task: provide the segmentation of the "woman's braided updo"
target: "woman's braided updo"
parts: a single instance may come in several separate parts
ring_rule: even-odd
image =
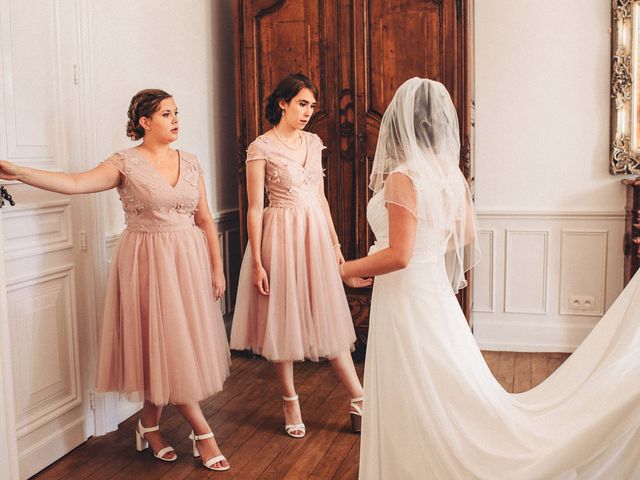
[[[146,89],[140,91],[133,96],[128,111],[128,120],[126,128],[126,135],[135,141],[143,138],[145,134],[145,129],[139,124],[142,117],[150,118],[158,108],[161,101],[172,96],[163,90],[155,89]]]

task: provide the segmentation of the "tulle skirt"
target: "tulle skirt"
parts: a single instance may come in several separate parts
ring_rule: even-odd
[[[205,236],[196,226],[181,230],[161,233],[124,231],[113,259],[108,281],[99,354],[97,391],[117,391],[134,401],[147,400],[156,405],[185,404],[202,400],[221,390],[229,373],[230,355],[219,302],[213,300],[210,259]]]
[[[262,261],[269,278],[270,295],[266,296],[260,294],[252,282],[253,255],[249,246],[246,250],[241,269],[231,336],[231,349],[250,350],[272,361],[300,360],[309,359],[315,361],[325,358],[332,358],[343,352],[352,350],[356,338],[351,317],[324,213],[319,206],[268,208],[264,210],[262,242]]]
[[[481,354],[449,285],[443,261],[410,264],[407,269],[376,278],[373,292],[364,381],[365,399],[359,477],[366,480],[389,479],[498,479],[521,480],[546,479],[640,479],[640,276],[636,276],[574,354],[547,380],[529,392],[508,394],[493,377]]]

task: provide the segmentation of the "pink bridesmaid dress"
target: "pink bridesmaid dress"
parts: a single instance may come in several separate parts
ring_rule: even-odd
[[[146,400],[157,405],[190,403],[202,400],[221,390],[229,373],[230,355],[219,303],[214,300],[209,252],[204,232],[194,224],[194,215],[199,199],[199,179],[202,171],[195,155],[179,152],[180,171],[177,183],[172,187],[137,150],[132,148],[114,154],[103,162],[121,171],[123,178],[117,189],[125,212],[126,228],[122,234],[109,272],[99,353],[97,391],[117,391],[134,401]]]
[[[301,132],[305,137],[307,152],[305,164],[291,160],[286,149],[278,139],[263,135],[258,137],[247,149],[247,161],[266,160],[265,186],[268,194],[268,205],[263,212],[262,260],[269,279],[270,296],[262,296],[252,282],[252,253],[249,245],[246,250],[241,269],[231,336],[231,349],[250,350],[272,361],[292,361],[330,359],[345,351],[353,350],[356,337],[322,205],[323,171],[320,153],[324,147],[319,137],[313,133]]]

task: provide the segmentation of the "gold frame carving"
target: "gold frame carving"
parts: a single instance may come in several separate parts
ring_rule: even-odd
[[[640,30],[640,0],[612,0],[611,108],[611,125],[610,158],[609,169],[611,174],[640,174]]]

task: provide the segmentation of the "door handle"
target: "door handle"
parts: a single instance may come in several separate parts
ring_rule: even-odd
[[[12,198],[12,197],[9,193],[5,188],[4,186],[0,186],[0,208],[2,208],[5,204],[5,199],[11,206],[15,206],[15,202]]]

